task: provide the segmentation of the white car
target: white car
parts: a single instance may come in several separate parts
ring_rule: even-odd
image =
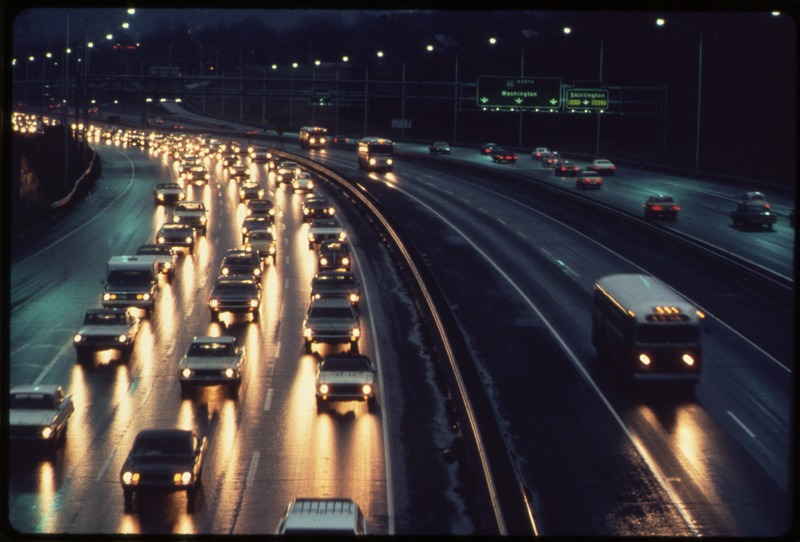
[[[107,307],[105,308],[94,308],[86,311],[83,322],[73,337],[73,341],[78,361],[82,363],[90,361],[96,351],[113,349],[118,350],[125,360],[130,356],[139,328],[139,319],[132,315],[127,309],[116,307]]]
[[[613,175],[616,167],[612,162],[606,159],[595,159],[588,165],[586,169],[593,171],[599,174],[609,175]]]
[[[277,528],[277,535],[343,535],[348,536],[369,534],[368,525],[361,510],[355,502],[348,498],[295,498],[289,504]]]
[[[318,411],[322,410],[331,402],[367,401],[369,411],[374,411],[376,406],[377,372],[376,368],[367,356],[350,354],[327,355],[318,366],[316,373],[316,403]]]
[[[234,392],[238,391],[246,359],[246,348],[237,344],[236,337],[230,336],[197,336],[192,339],[190,347],[179,363],[178,376],[182,392],[187,392],[191,386],[227,385]]]
[[[195,230],[200,232],[205,236],[207,229],[207,216],[208,212],[203,201],[185,201],[177,204],[173,212],[172,219],[174,223],[190,224]]]
[[[23,441],[37,443],[43,443],[49,446],[51,451],[55,451],[65,436],[69,418],[74,411],[74,407],[71,396],[65,394],[60,385],[27,385],[12,387],[9,393],[9,437],[11,441]]]
[[[315,245],[319,245],[326,240],[333,240],[344,241],[346,238],[346,232],[337,218],[330,217],[326,218],[313,219],[310,223],[309,230],[307,236],[309,249],[314,249]]]
[[[302,171],[295,175],[293,179],[291,184],[293,192],[300,191],[310,191],[313,189],[314,185],[311,175],[308,172]]]

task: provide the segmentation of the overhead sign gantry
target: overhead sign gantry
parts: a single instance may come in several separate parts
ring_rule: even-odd
[[[557,78],[523,77],[482,76],[478,77],[476,98],[478,107],[497,108],[534,109],[559,109],[561,105],[561,79]]]

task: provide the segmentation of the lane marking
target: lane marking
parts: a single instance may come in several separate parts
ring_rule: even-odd
[[[264,404],[263,409],[265,412],[270,410],[273,396],[273,388],[268,388]]]
[[[255,476],[260,455],[260,452],[254,450],[253,454],[248,471],[246,479],[246,487],[252,486]]]
[[[104,477],[110,466],[112,461],[117,453],[116,447],[107,459],[94,481],[101,481]]]
[[[748,434],[751,438],[756,438],[755,434],[740,420],[734,415],[732,411],[727,411],[728,415]]]

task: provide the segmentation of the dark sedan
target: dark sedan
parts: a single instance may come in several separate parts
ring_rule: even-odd
[[[201,484],[202,469],[207,447],[206,437],[199,438],[193,431],[176,429],[150,429],[139,432],[120,473],[126,514],[132,511],[134,495],[145,493],[169,493],[184,490],[187,494],[187,512],[193,512],[197,490]]]
[[[571,176],[576,177],[580,171],[580,167],[578,165],[571,162],[567,160],[563,160],[559,165],[554,168],[554,174],[557,176]]]
[[[491,153],[492,159],[494,163],[517,163],[518,155],[514,152],[499,148],[495,148]]]

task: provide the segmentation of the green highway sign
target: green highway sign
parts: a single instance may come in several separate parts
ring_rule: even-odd
[[[566,89],[566,109],[608,109],[609,105],[608,90],[598,89]]]
[[[561,79],[555,78],[479,76],[477,84],[477,105],[481,107],[494,108],[517,108],[530,109],[534,108],[549,109],[557,109],[561,107]]]

